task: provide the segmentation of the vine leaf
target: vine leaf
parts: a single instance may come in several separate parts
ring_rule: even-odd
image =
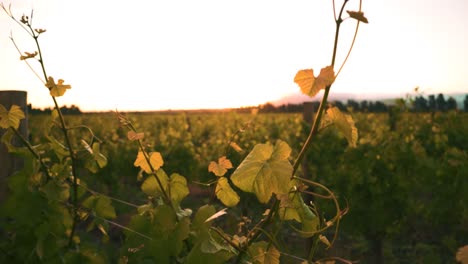
[[[169,186],[170,190],[170,196],[172,201],[174,205],[178,206],[183,199],[189,194],[189,191],[186,178],[176,173],[173,173],[170,178]]]
[[[146,178],[141,187],[142,191],[149,196],[158,196],[162,195],[163,192],[160,187],[155,177],[158,177],[159,181],[162,183],[164,190],[166,190],[168,185],[169,179],[166,173],[161,169],[156,172],[156,175],[152,176]]]
[[[305,237],[309,237],[315,234],[319,227],[319,219],[305,203],[300,193],[296,191],[293,191],[288,194],[278,195],[277,196],[280,201],[280,209],[279,214],[282,220],[294,220],[302,224],[300,235]],[[291,188],[296,185],[296,181],[292,181],[290,185]]]
[[[456,259],[457,261],[462,263],[463,264],[468,264],[468,245],[464,245],[466,246],[459,248],[456,254]]]
[[[302,93],[311,97],[314,97],[320,90],[324,89],[329,86],[334,82],[335,78],[334,70],[332,66],[328,66],[321,69],[319,76],[315,77],[312,69],[299,70],[294,78],[294,82],[297,83],[300,88]]]
[[[261,144],[257,144],[237,168],[231,176],[232,182],[243,191],[255,193],[259,201],[263,203],[267,203],[273,193],[280,194],[284,194],[288,192],[288,188],[293,168],[288,159],[291,152],[291,149],[285,141],[278,140],[274,147],[271,143]]]
[[[50,95],[55,97],[59,97],[64,95],[67,89],[71,89],[71,85],[68,85],[64,84],[64,80],[60,78],[56,84],[53,78],[54,77],[48,77],[47,83],[45,85],[50,91]]]
[[[36,51],[32,52],[25,52],[23,53],[25,54],[20,56],[20,60],[24,60],[28,59],[33,58],[38,55],[38,52]]]
[[[139,167],[144,170],[147,174],[152,173],[152,171],[151,167],[152,165],[153,169],[157,171],[164,163],[161,154],[158,152],[151,152],[147,155],[149,155],[149,160],[151,164],[151,166],[148,163],[143,152],[139,151],[137,157],[137,158],[134,163],[134,167]]]
[[[230,186],[226,177],[220,177],[218,180],[215,190],[215,193],[218,199],[225,205],[229,207],[233,207],[237,205],[240,200],[240,198],[237,193],[233,190],[231,186]]]
[[[103,196],[95,195],[93,195],[88,197],[84,202],[83,200],[83,206],[92,210],[99,216],[103,218],[109,219],[113,219],[116,218],[116,213],[114,208],[112,205],[110,198]]]
[[[265,241],[259,241],[261,242],[254,243],[250,246],[248,251],[252,258],[253,262],[253,263],[270,264],[279,264],[280,262],[280,252],[272,245],[269,246]]]
[[[213,172],[216,176],[220,177],[224,175],[227,171],[229,169],[233,168],[233,166],[230,160],[225,157],[227,156],[223,156],[218,159],[218,163],[214,162],[216,161],[211,161],[209,165],[208,170],[209,172]]]
[[[361,11],[351,11],[347,10],[347,12],[351,18],[352,18],[364,23],[368,23],[368,19],[365,17],[363,12]]]
[[[9,111],[2,105],[0,103],[0,128],[4,128],[13,127],[14,129],[18,129],[20,124],[20,121],[25,118],[25,114],[24,113],[18,105],[12,105]]]
[[[127,138],[132,141],[139,140],[144,138],[144,134],[143,132],[139,133],[137,133],[133,131],[129,131],[127,134]]]
[[[327,110],[327,114],[333,122],[344,135],[346,138],[348,142],[351,147],[356,147],[357,143],[358,136],[358,132],[356,127],[354,121],[350,115],[343,114],[337,107],[332,107]]]

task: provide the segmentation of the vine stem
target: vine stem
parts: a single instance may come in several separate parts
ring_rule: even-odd
[[[77,163],[69,135],[66,123],[55,96],[51,96],[54,104],[54,108],[56,109],[59,116],[60,124],[60,128],[64,136],[66,146],[67,146],[71,162],[71,175],[73,179],[72,189],[73,191],[72,197],[73,211],[73,221],[68,244],[70,248],[73,244],[73,240],[78,220],[79,222],[78,207],[78,182],[76,169],[77,167]],[[2,7],[7,14],[27,32],[34,40],[36,46],[38,50],[39,61],[42,71],[44,78],[43,83],[46,83],[48,79],[48,76],[46,72],[42,53],[38,39],[40,33],[36,34],[32,26],[32,12],[31,15],[31,20],[19,21],[15,18],[11,12],[7,11],[2,3]]]
[[[317,113],[311,130],[297,158],[294,163],[293,167],[293,171],[291,175],[291,180],[295,178],[295,174],[300,164],[304,157],[306,152],[310,147],[312,141],[319,129],[320,125],[327,102],[328,96],[330,91],[331,85],[326,86],[326,87]],[[275,199],[266,218],[259,222],[252,232],[253,233],[243,249],[247,249],[250,244],[261,234],[260,230],[264,230],[266,226],[270,223],[273,216],[279,208],[279,202],[276,198],[272,198]],[[344,0],[344,1],[339,13],[338,18],[334,17],[336,25],[334,42],[334,46],[332,56],[331,65],[333,69],[335,64],[338,47],[338,43],[339,37],[340,27],[343,21],[342,16],[344,9],[346,5],[349,0]],[[243,254],[246,250],[241,251],[237,258],[236,263],[240,263]],[[333,9],[335,10],[334,0],[333,2]],[[335,235],[334,240],[336,236],[336,233]],[[337,208],[339,209],[339,205]]]
[[[291,176],[291,180],[295,174],[299,166],[311,144],[312,140],[317,133],[322,119],[323,113],[325,109],[331,85],[326,86],[326,87],[317,113],[311,130],[297,158],[294,163],[293,168],[293,172]],[[340,11],[338,18],[335,20],[336,24],[335,37],[334,41],[334,45],[331,63],[331,66],[334,67],[335,63],[338,45],[339,34],[341,23],[343,22],[342,15],[345,6],[349,0],[344,0],[343,4]]]
[[[25,145],[28,149],[39,162],[41,166],[41,167],[46,175],[46,180],[49,181],[47,180],[51,179],[51,175],[49,174],[48,167],[41,158],[39,154],[34,150],[32,146],[14,127],[10,127],[10,128],[20,140],[21,141],[23,145]]]

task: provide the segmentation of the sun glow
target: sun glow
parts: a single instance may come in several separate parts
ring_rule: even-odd
[[[73,87],[59,100],[60,104],[74,104],[85,110],[109,110],[117,108],[124,110],[191,109],[225,108],[256,105],[277,100],[286,95],[300,92],[293,80],[298,70],[313,68],[315,72],[330,64],[334,32],[333,16],[330,2],[304,1],[293,2],[249,1],[223,2],[211,0],[195,1],[141,3],[137,5],[116,5],[110,1],[67,3],[52,0],[20,1],[12,2],[12,9],[18,17],[34,8],[34,22],[38,28],[48,29],[40,38],[48,74],[56,79],[63,79]],[[333,86],[332,91],[348,93],[405,93],[417,86],[429,92],[467,91],[466,71],[468,32],[457,31],[450,25],[467,23],[467,19],[460,10],[468,10],[467,2],[424,4],[422,0],[408,2],[400,0],[384,3],[364,0],[363,9],[370,24],[361,25],[356,44],[346,65]],[[36,107],[50,107],[51,101],[44,86],[19,59],[19,55],[8,38],[10,31],[22,51],[34,52],[35,48],[31,39],[3,13],[0,18],[1,65],[0,89],[27,90],[29,101]],[[342,63],[354,31],[355,21],[349,20],[343,24],[337,61],[337,67]],[[346,10],[356,10],[359,1],[350,1]],[[429,23],[430,17],[437,17],[437,23]],[[35,63],[36,71],[41,72]]]

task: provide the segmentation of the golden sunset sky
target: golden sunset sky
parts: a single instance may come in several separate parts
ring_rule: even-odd
[[[48,30],[39,38],[48,75],[72,85],[72,89],[58,99],[60,105],[76,104],[83,110],[143,110],[221,108],[263,104],[300,91],[293,80],[297,70],[313,68],[317,75],[321,68],[330,64],[333,45],[334,25],[332,1],[318,0],[210,0],[132,1],[90,0],[74,1],[52,0],[0,0],[6,6],[11,5],[12,12],[18,18],[34,9],[33,26]],[[362,8],[370,24],[362,24],[351,56],[332,88],[331,93],[376,94],[409,94],[417,85],[425,94],[459,92],[468,92],[468,1],[464,0],[364,0]],[[2,11],[0,15],[0,90],[27,90],[29,102],[39,108],[53,106],[46,88],[24,63],[9,38],[11,33],[21,50],[31,52],[35,50],[33,40]],[[356,23],[354,19],[346,19],[342,26],[336,68],[340,66],[349,47]],[[359,0],[350,0],[344,10],[358,10]],[[33,66],[38,66],[37,61],[29,60]],[[343,1],[336,1],[337,10]]]

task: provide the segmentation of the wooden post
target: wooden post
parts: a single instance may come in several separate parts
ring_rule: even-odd
[[[0,142],[0,205],[4,202],[7,196],[8,188],[7,181],[8,183],[8,177],[23,167],[23,160],[20,158],[9,154],[5,144]],[[4,106],[9,111],[12,105],[17,105],[24,111],[26,118],[22,120],[20,124],[19,131],[26,139],[28,134],[27,109],[27,91],[16,91],[8,90],[6,91],[0,91],[0,104]],[[2,137],[6,130],[4,129],[0,129],[0,138]],[[13,140],[13,144],[20,146],[19,140]]]
[[[303,105],[303,120],[309,124],[313,125],[312,124],[314,119],[314,103],[312,102],[304,102]]]
[[[303,105],[303,119],[309,126],[304,126],[306,127],[310,127],[311,130],[313,124],[314,118],[314,106],[313,102],[304,102]],[[303,174],[302,177],[309,180],[312,180],[312,176],[310,172],[308,162],[306,158],[304,158],[301,165]],[[308,239],[304,242],[305,251],[309,253],[313,246],[314,241],[312,237]],[[313,202],[314,198],[310,195],[308,195],[303,197],[306,204],[309,205],[311,201]],[[313,191],[312,187],[310,185],[308,191]],[[306,138],[309,132],[310,131],[305,131]]]

